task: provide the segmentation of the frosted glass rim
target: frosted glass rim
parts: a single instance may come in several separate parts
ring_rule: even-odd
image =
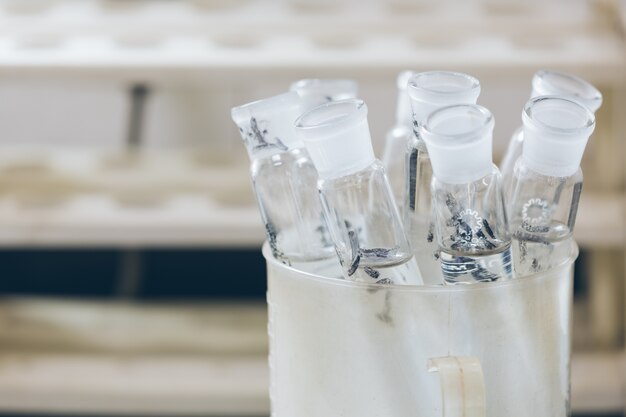
[[[468,145],[472,145],[476,140],[480,140],[484,136],[485,132],[489,132],[493,129],[495,122],[493,115],[488,109],[482,106],[473,104],[457,104],[459,105],[446,106],[431,113],[420,126],[422,137],[435,138],[437,147],[447,147],[456,148]],[[436,119],[440,117],[447,117],[451,119],[455,117],[460,117],[469,113],[473,113],[472,117],[474,117],[481,122],[467,131],[451,134],[438,131],[437,127],[432,126]]]
[[[549,270],[528,276],[521,277],[509,280],[504,280],[486,283],[476,283],[469,285],[389,285],[349,281],[344,279],[333,278],[299,270],[284,264],[273,257],[269,244],[266,240],[262,248],[262,253],[267,263],[268,269],[272,267],[289,271],[292,278],[301,279],[308,279],[325,284],[369,290],[380,290],[382,289],[401,292],[410,292],[439,293],[444,294],[454,292],[481,291],[489,291],[498,288],[502,288],[528,285],[545,279],[558,278],[564,270],[570,269],[578,256],[579,252],[578,246],[574,241],[571,246],[570,256],[560,264]]]
[[[411,98],[418,101],[449,102],[452,98],[456,101],[460,100],[459,97],[472,96],[478,97],[481,87],[478,79],[470,75],[464,73],[451,71],[429,71],[412,74],[414,75],[409,79],[407,89]],[[440,80],[448,80],[447,85],[455,87],[453,88],[441,88],[445,83]]]
[[[352,98],[355,98],[358,94],[358,84],[355,80],[349,79],[304,78],[294,82],[290,85],[289,91],[295,92],[304,97],[319,94],[332,96],[333,100]]]
[[[595,125],[595,117],[594,113],[578,101],[560,96],[548,95],[531,98],[525,105],[522,114],[523,123],[532,126],[560,136],[576,136],[585,133],[591,133]],[[581,116],[581,122],[579,126],[571,127],[561,127],[546,123],[534,115],[535,112],[539,112],[543,109],[537,108],[547,102],[557,104],[575,111],[579,112]]]
[[[406,70],[399,73],[396,80],[396,83],[398,90],[403,92],[407,91],[409,82],[412,77],[417,74],[415,71],[410,70]]]
[[[258,100],[234,107],[231,110],[231,117],[236,124],[249,121],[250,117],[260,117],[277,116],[287,109],[291,109],[301,106],[301,101],[300,96],[295,92],[288,92]]]
[[[538,95],[555,95],[573,98],[577,100],[594,112],[600,107],[603,99],[601,92],[592,84],[581,78],[567,73],[545,70],[539,70],[534,75],[532,81],[533,94]]]
[[[296,128],[303,132],[312,133],[319,130],[323,131],[330,128],[333,129],[339,127],[347,126],[358,123],[367,117],[367,106],[363,100],[359,99],[344,99],[320,105],[306,112],[296,119],[295,124]],[[333,115],[334,111],[340,110],[344,112]],[[320,118],[320,122],[315,120],[316,116]]]

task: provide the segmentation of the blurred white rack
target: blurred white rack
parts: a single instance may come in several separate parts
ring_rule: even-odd
[[[62,415],[71,415],[218,416],[260,416],[269,415],[269,398],[267,358],[260,355],[255,357],[227,357],[159,355],[142,356],[77,354],[56,354],[13,352],[0,353],[0,410],[11,413],[50,413]]]
[[[52,208],[26,208],[15,201],[0,203],[0,247],[131,247],[149,248],[154,247],[198,246],[209,247],[260,247],[264,234],[256,207],[239,207],[217,206],[206,196],[183,196],[166,199],[159,207],[121,206],[110,196],[86,195],[71,198]],[[577,225],[576,238],[581,246],[606,247],[621,247],[624,243],[624,223],[619,215],[623,203],[613,197],[601,198],[597,201],[590,195],[581,204],[580,217],[591,221],[582,221]],[[600,220],[592,215],[600,206],[605,213],[609,208],[612,216],[603,215]]]
[[[455,3],[415,1],[330,1],[196,0],[153,1],[129,0],[52,0],[44,1],[5,1],[0,8],[0,69],[25,68],[32,70],[48,70],[52,68],[109,70],[113,68],[170,69],[209,69],[227,76],[232,69],[292,71],[296,68],[318,71],[344,71],[348,68],[370,73],[401,68],[431,68],[452,67],[460,69],[483,67],[499,72],[503,67],[518,72],[534,71],[538,67],[576,67],[584,76],[603,81],[617,81],[624,65],[622,45],[613,25],[616,18],[611,3],[579,0],[563,2],[468,1]]]
[[[220,167],[198,162],[196,153],[177,151],[144,153],[140,155],[95,153],[57,150],[38,155],[26,152],[9,152],[6,148],[0,160],[0,246],[8,247],[29,246],[99,246],[112,247],[205,246],[221,247],[238,246],[260,246],[264,235],[258,212],[254,204],[246,167]]]
[[[68,414],[171,415],[213,415],[260,416],[269,414],[266,318],[266,307],[261,305],[220,305],[188,306],[165,304],[134,305],[110,302],[90,303],[61,300],[39,300],[18,299],[0,301],[0,409],[11,412],[40,412]],[[574,412],[618,412],[623,408],[624,372],[624,357],[622,353],[604,354],[583,354],[574,354],[572,365],[572,407]],[[20,322],[19,328],[9,324]]]
[[[121,206],[109,196],[87,195],[69,199],[53,209],[26,209],[11,202],[0,204],[0,215],[4,217],[0,223],[0,247],[51,247],[139,247],[143,248],[156,247],[196,246],[211,247],[260,247],[264,234],[256,207],[227,207],[214,205],[209,196],[183,196],[168,198],[159,207]]]
[[[0,408],[9,412],[32,413],[143,415],[261,416],[270,414],[267,358],[262,355],[247,357],[197,357],[170,355],[155,355],[145,356],[45,353],[29,353],[14,351],[0,352]],[[574,355],[572,363],[572,408],[575,413],[617,413],[623,409],[624,371],[624,357],[620,354],[605,355],[591,354]]]
[[[52,151],[36,157],[31,154],[10,153],[6,149],[0,160],[0,247],[72,246],[77,247],[143,247],[204,246],[221,247],[238,246],[259,247],[265,237],[257,209],[253,201],[245,167],[215,167],[194,164],[194,154],[183,152],[155,152],[132,156],[63,151]],[[624,206],[622,198],[616,195],[585,193],[580,206],[576,237],[580,245],[613,248],[623,246],[626,234],[623,216]]]
[[[123,86],[139,81],[154,86],[154,110],[147,117],[146,144],[208,141],[219,153],[230,156],[236,136],[227,111],[232,106],[285,90],[290,81],[307,76],[336,76],[356,78],[362,85],[362,95],[370,104],[372,132],[378,147],[394,116],[389,105],[395,101],[394,78],[401,69],[452,69],[469,72],[484,81],[481,103],[495,110],[496,119],[495,150],[500,153],[508,137],[520,122],[519,112],[528,95],[531,74],[541,67],[571,71],[598,85],[605,93],[620,90],[625,67],[623,41],[617,2],[609,0],[508,1],[478,0],[452,3],[405,0],[329,0],[179,0],[161,1],[139,0],[6,0],[0,4],[0,127],[7,127],[0,134],[0,142],[70,140],[74,143],[106,142],[118,145],[123,138],[125,107]],[[58,127],[51,120],[64,118],[63,107],[79,116]],[[31,117],[43,121],[39,130],[31,124]],[[607,106],[620,99],[607,95]],[[205,135],[189,133],[189,126]],[[597,183],[607,184],[605,174]],[[85,90],[92,98],[85,100]]]
[[[188,305],[167,303],[140,305],[121,302],[77,302],[68,300],[15,299],[0,301],[0,408],[5,412],[140,415],[267,415],[269,409],[267,355],[266,308],[260,304],[218,304]]]

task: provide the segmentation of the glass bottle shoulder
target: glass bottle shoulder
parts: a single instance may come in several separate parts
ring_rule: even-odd
[[[319,183],[321,188],[339,190],[349,188],[367,186],[373,181],[385,181],[385,170],[381,161],[375,160],[374,162],[365,168],[355,173],[337,178],[320,178]]]
[[[250,166],[250,169],[253,179],[263,175],[281,175],[296,168],[299,169],[314,170],[313,164],[308,154],[304,148],[298,148],[286,152],[278,153],[257,158],[253,160]]]
[[[409,141],[408,142],[407,152],[415,151],[419,151],[419,153],[423,155],[428,156],[428,153],[427,148],[425,142],[421,139],[415,134],[412,134]]]
[[[550,188],[555,187],[572,186],[577,183],[581,183],[583,180],[583,174],[580,168],[572,175],[568,177],[557,177],[545,175],[533,170],[523,163],[525,162],[520,158],[515,165],[515,170],[514,168],[516,185],[540,187],[544,186]]]
[[[493,190],[494,192],[498,191],[501,186],[502,178],[497,166],[493,165],[491,173],[475,181],[461,184],[452,184],[441,182],[435,176],[432,181],[432,189],[435,191],[451,192],[459,196],[468,195],[472,195],[476,196],[478,194]]]

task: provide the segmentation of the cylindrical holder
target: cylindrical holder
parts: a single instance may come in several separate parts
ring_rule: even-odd
[[[454,393],[442,393],[442,383],[436,373],[428,373],[432,360],[444,357],[470,357],[483,367],[486,416],[527,417],[564,417],[569,415],[572,296],[572,271],[578,248],[572,243],[571,253],[567,261],[547,272],[516,280],[466,286],[382,286],[328,278],[295,270],[273,259],[267,244],[263,252],[267,261],[270,351],[270,392],[273,417],[344,417],[395,416],[434,417],[443,415],[444,399],[449,405]],[[464,388],[457,391],[480,393],[483,387]],[[468,376],[465,381],[479,380]]]

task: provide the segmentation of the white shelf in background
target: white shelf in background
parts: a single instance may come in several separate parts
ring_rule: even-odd
[[[269,399],[267,357],[209,357],[167,355],[129,356],[120,355],[58,354],[5,352],[0,354],[0,411],[11,412],[74,414],[167,415],[192,415],[257,416],[269,414]]]
[[[269,394],[267,360],[266,356],[246,357],[210,357],[163,355],[138,356],[79,354],[4,352],[0,354],[0,410],[7,412],[32,412],[164,415],[213,415],[256,416],[269,414]],[[624,354],[575,354],[572,363],[572,410],[578,413],[614,413],[623,411],[624,373]]]
[[[217,247],[248,246],[260,247],[265,236],[256,206],[230,207],[213,204],[207,196],[188,196],[172,197],[157,207],[121,206],[109,196],[84,196],[74,197],[53,208],[38,207],[27,209],[13,202],[0,202],[0,247],[49,246],[76,246],[152,247],[175,246],[213,246]]]
[[[625,210],[624,201],[624,197],[620,194],[603,194],[583,191],[578,210],[576,225],[574,233],[576,240],[581,247],[604,248],[623,248],[626,244],[626,228],[624,214]]]
[[[193,153],[167,151],[146,153],[134,156],[77,152],[62,150],[34,153],[5,150],[0,158],[0,246],[111,246],[134,247],[183,246],[260,246],[264,238],[262,223],[255,205],[246,166],[221,167],[217,165],[198,164]]]
[[[607,352],[605,353],[574,353],[572,360],[572,410],[576,413],[600,414],[605,413],[623,413],[626,408],[625,398],[626,386],[626,355],[622,352]]]
[[[198,163],[196,154],[182,151],[152,152],[136,155],[93,153],[63,150],[33,152],[4,148],[0,153],[0,247],[88,246],[95,247],[151,247],[200,246],[229,247],[236,246],[259,247],[265,236],[260,216],[253,197],[247,168],[244,164],[222,167]],[[620,247],[624,245],[625,232],[623,198],[617,194],[598,194],[584,192],[580,205],[575,233],[578,243],[584,247]]]
[[[112,196],[92,195],[81,195],[62,201],[51,207],[33,205],[29,207],[12,201],[0,201],[0,247],[38,247],[49,246],[84,247],[170,247],[174,246],[260,247],[265,237],[258,210],[255,205],[232,207],[213,203],[209,197],[195,195],[172,197],[157,206],[134,206],[120,205]],[[624,221],[622,215],[622,198],[618,196],[601,196],[587,195],[581,201],[575,235],[580,247],[593,247],[616,248],[624,245]],[[600,211],[603,216],[595,216]]]
[[[88,303],[63,300],[41,300],[17,299],[0,302],[0,321],[20,324],[0,327],[0,412],[144,415],[211,415],[256,416],[269,415],[269,400],[266,323],[266,309],[264,305],[202,305],[190,306],[166,304],[137,305],[117,302]],[[572,408],[575,413],[618,412],[623,410],[624,376],[624,354],[620,352],[608,353],[575,353],[572,362]]]
[[[492,0],[457,2],[452,9],[447,3],[396,1],[351,1],[325,2],[300,0],[275,2],[256,0],[227,1],[221,0],[156,1],[74,0],[57,0],[47,2],[33,2],[29,8],[20,1],[6,1],[0,9],[0,71],[17,68],[42,69],[141,69],[211,69],[227,73],[232,70],[304,68],[317,71],[362,68],[370,72],[383,69],[451,67],[461,69],[481,67],[519,71],[541,67],[575,68],[588,78],[618,80],[624,65],[620,36],[610,7],[599,7],[594,1],[512,2],[504,4]]]

